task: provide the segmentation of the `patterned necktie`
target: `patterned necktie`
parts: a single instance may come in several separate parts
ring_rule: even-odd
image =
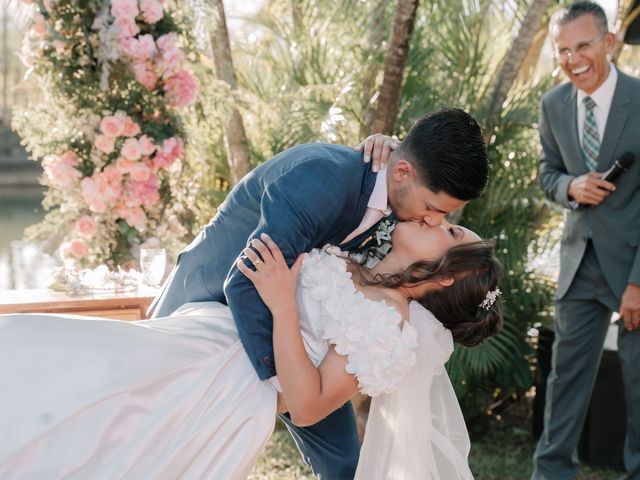
[[[583,128],[582,149],[584,154],[586,165],[590,171],[596,171],[597,159],[599,153],[600,145],[597,122],[594,113],[595,102],[588,96],[583,99],[583,102],[586,110]]]
[[[350,241],[357,236],[365,232],[383,218],[384,212],[380,210],[375,208],[367,207],[365,213],[361,222],[359,226],[349,235],[340,243],[344,244]]]

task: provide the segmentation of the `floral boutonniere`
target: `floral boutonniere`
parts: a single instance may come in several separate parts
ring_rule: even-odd
[[[370,267],[374,266],[377,262],[384,258],[391,248],[391,235],[397,223],[397,218],[393,215],[392,215],[380,221],[373,232],[353,253],[358,262],[363,262],[365,266]]]
[[[390,242],[391,238],[391,234],[396,226],[397,220],[394,218],[388,217],[380,221],[374,234],[375,241],[378,246],[382,246],[386,242]]]

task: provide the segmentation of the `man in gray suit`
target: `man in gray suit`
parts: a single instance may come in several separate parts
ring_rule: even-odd
[[[607,59],[615,47],[616,36],[608,30],[606,17],[601,7],[591,2],[577,2],[562,9],[551,18],[550,29],[557,60],[570,81],[547,92],[542,98],[539,127],[542,151],[539,167],[540,183],[548,197],[565,206],[565,227],[561,242],[560,278],[556,299],[555,335],[551,373],[548,380],[544,425],[544,430],[535,453],[533,479],[571,479],[578,473],[576,449],[600,361],[603,343],[613,311],[619,311],[624,322],[619,331],[618,344],[623,370],[628,415],[624,459],[629,478],[640,479],[640,329],[640,162],[636,162],[612,184],[602,179],[603,173],[626,151],[640,157],[640,80],[628,76],[617,70]]]

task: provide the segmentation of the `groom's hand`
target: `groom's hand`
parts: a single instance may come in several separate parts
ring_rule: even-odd
[[[354,148],[355,151],[359,151],[364,150],[364,157],[363,161],[367,163],[372,160],[373,162],[372,171],[377,172],[385,169],[391,157],[392,152],[400,145],[399,141],[395,138],[381,134],[375,134],[369,136],[362,141],[359,145]]]

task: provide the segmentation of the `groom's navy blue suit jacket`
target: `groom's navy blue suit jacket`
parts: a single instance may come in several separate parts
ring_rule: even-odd
[[[273,356],[272,333],[272,317],[250,281],[235,267],[235,261],[252,239],[264,232],[268,233],[281,249],[288,264],[292,265],[299,254],[328,243],[337,245],[360,224],[374,186],[376,174],[362,160],[362,154],[342,146],[319,144],[308,144],[298,146],[281,153],[257,167],[239,182],[229,194],[213,219],[182,253],[162,292],[151,308],[155,308],[154,316],[169,315],[182,305],[191,301],[226,301],[231,309],[243,344],[260,378],[265,379],[276,374]],[[348,250],[358,245],[370,232],[366,232],[341,247]]]

